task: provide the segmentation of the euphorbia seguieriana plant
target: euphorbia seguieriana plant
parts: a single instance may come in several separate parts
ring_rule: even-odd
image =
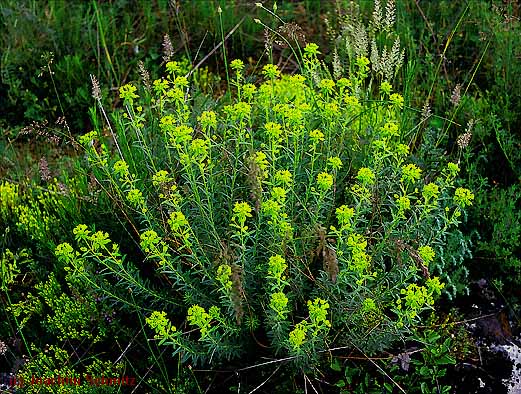
[[[131,312],[144,315],[154,337],[185,361],[206,362],[235,358],[260,346],[272,349],[273,355],[289,357],[302,365],[312,363],[331,348],[354,347],[371,354],[410,334],[444,289],[443,273],[436,262],[447,235],[457,227],[464,208],[472,203],[473,193],[454,184],[460,167],[454,162],[430,175],[415,160],[412,142],[414,132],[403,97],[386,81],[370,80],[369,59],[359,56],[351,74],[333,81],[318,57],[318,46],[309,43],[303,50],[301,74],[284,75],[275,64],[267,64],[259,75],[246,78],[243,61],[231,61],[233,102],[216,105],[191,98],[190,81],[180,73],[176,62],[166,63],[166,74],[148,88],[129,83],[119,89],[124,109],[113,114],[110,127],[115,138],[105,138],[101,128],[80,137],[92,173],[113,201],[114,215],[125,222],[139,253],[125,256],[109,234],[86,223],[73,229],[77,247],[63,242],[55,252],[69,272]]]

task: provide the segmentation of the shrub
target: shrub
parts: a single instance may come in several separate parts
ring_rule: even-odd
[[[353,347],[370,354],[389,347],[394,341],[409,337],[445,286],[435,272],[446,278],[454,267],[439,263],[439,253],[475,196],[467,189],[454,185],[460,167],[451,162],[436,175],[420,167],[412,151],[408,112],[401,94],[393,93],[389,82],[382,83],[375,99],[368,85],[369,59],[358,56],[350,74],[334,81],[317,57],[319,47],[309,43],[303,50],[302,74],[286,75],[270,63],[263,68],[261,82],[246,83],[242,62],[233,61],[235,100],[221,108],[194,106],[188,79],[178,74],[176,62],[168,62],[165,77],[155,80],[151,89],[133,83],[120,87],[123,109],[114,113],[109,127],[115,138],[110,142],[99,129],[80,137],[90,169],[113,202],[113,215],[127,222],[131,238],[122,241],[139,245],[139,254],[123,255],[118,244],[103,230],[83,223],[73,230],[77,245],[60,244],[55,252],[71,276],[104,294],[130,313],[144,314],[156,340],[190,363],[209,363],[237,358],[254,351],[259,336],[274,355],[287,355],[299,367],[315,365],[331,348]]]

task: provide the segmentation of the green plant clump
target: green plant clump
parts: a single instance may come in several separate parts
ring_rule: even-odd
[[[437,175],[428,173],[416,163],[408,113],[402,94],[394,93],[388,80],[380,83],[375,96],[369,58],[357,56],[350,74],[334,80],[318,58],[318,46],[310,43],[301,51],[301,74],[285,75],[273,63],[265,66],[258,80],[245,80],[245,64],[239,60],[232,61],[234,101],[220,108],[198,108],[190,98],[190,81],[180,73],[177,62],[166,63],[166,74],[148,88],[131,83],[119,88],[124,109],[113,114],[113,149],[98,129],[79,137],[90,169],[113,200],[114,214],[125,220],[141,257],[124,255],[108,233],[89,224],[78,225],[73,231],[76,242],[59,244],[55,253],[70,275],[134,313],[144,314],[153,336],[183,361],[198,364],[236,359],[255,351],[258,333],[266,333],[263,345],[275,355],[289,357],[297,367],[315,367],[332,348],[349,347],[370,354],[390,347],[395,341],[409,337],[444,289],[443,276],[450,275],[451,266],[440,266],[437,255],[475,197],[470,190],[455,185],[460,167],[452,162]]]

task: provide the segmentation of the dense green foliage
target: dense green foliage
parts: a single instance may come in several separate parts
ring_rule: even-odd
[[[521,82],[515,77],[521,70],[519,8],[510,2],[339,1],[284,2],[278,5],[233,1],[42,2],[5,0],[0,6],[3,52],[1,60],[0,215],[0,371],[14,371],[19,382],[58,376],[82,380],[81,393],[121,392],[137,384],[139,392],[193,393],[260,390],[377,393],[451,393],[454,387],[446,372],[474,351],[469,335],[448,310],[480,278],[489,280],[514,311],[519,310],[521,197]],[[48,383],[44,390],[62,393],[75,392],[72,384]],[[26,384],[23,392],[41,392],[43,384]],[[104,383],[94,379],[103,376],[115,379]]]

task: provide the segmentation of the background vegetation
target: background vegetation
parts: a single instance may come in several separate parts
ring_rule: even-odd
[[[504,339],[519,333],[521,200],[521,35],[518,3],[509,1],[395,1],[330,1],[298,1],[256,4],[249,1],[1,1],[0,105],[0,189],[1,269],[0,370],[28,379],[32,376],[134,376],[141,392],[277,391],[282,392],[476,392],[478,378],[455,379],[477,356],[475,333],[459,322],[472,316],[467,305],[474,304],[494,316]],[[90,392],[118,392],[126,389],[89,386]],[[71,392],[66,386],[48,388],[48,392]],[[482,376],[489,388],[494,386],[494,376]],[[307,79],[298,91],[296,73]],[[443,288],[439,295],[433,278],[440,278]]]

